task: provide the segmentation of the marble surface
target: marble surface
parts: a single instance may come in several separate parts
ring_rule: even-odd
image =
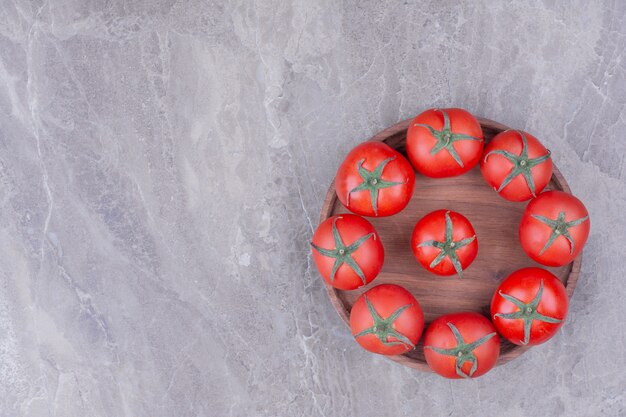
[[[626,82],[625,78],[626,4],[622,1],[432,1],[234,0],[230,1],[120,0],[1,0],[0,13],[0,416],[82,416],[165,416],[626,416],[626,325],[624,319],[626,214]],[[330,305],[307,248],[328,185],[343,155],[353,146],[386,126],[433,106],[453,105],[537,134],[553,152],[555,162],[592,213],[592,232],[584,253],[583,268],[566,325],[554,340],[474,381],[451,381],[411,370],[361,350]]]

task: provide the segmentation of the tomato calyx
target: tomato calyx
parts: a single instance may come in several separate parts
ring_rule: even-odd
[[[569,232],[569,228],[579,225],[588,220],[589,216],[585,216],[581,218],[568,222],[565,221],[565,212],[560,212],[555,220],[550,219],[544,216],[532,214],[532,217],[549,226],[552,228],[552,232],[549,238],[543,248],[538,254],[541,255],[550,247],[559,236],[562,236],[567,239],[570,245],[570,254],[574,254],[574,241]]]
[[[334,282],[335,275],[340,266],[345,263],[352,268],[362,281],[364,285],[367,283],[366,279],[362,270],[351,255],[364,243],[371,237],[377,238],[374,233],[370,233],[358,239],[354,242],[347,246],[344,244],[336,226],[337,219],[343,219],[340,215],[333,220],[332,227],[332,231],[335,247],[335,249],[325,249],[318,246],[311,242],[312,247],[324,256],[336,259],[331,270],[330,282]]]
[[[432,269],[437,265],[447,256],[453,265],[458,276],[462,279],[462,267],[458,257],[456,251],[468,245],[475,240],[476,236],[474,236],[457,241],[453,241],[453,225],[449,215],[450,211],[446,211],[445,216],[445,241],[442,242],[434,240],[425,241],[417,245],[417,247],[434,247],[440,249],[441,251],[437,257],[431,262],[430,267]]]
[[[488,157],[493,154],[501,155],[510,161],[513,166],[511,171],[502,182],[496,192],[501,192],[513,179],[519,175],[523,175],[525,179],[533,197],[536,197],[536,189],[534,181],[531,174],[531,169],[547,160],[551,157],[551,153],[548,149],[546,154],[536,158],[528,158],[528,143],[525,134],[521,131],[515,131],[520,134],[522,141],[522,150],[519,156],[505,150],[493,150],[486,154],[483,161],[486,162]]]
[[[447,324],[451,330],[457,342],[457,346],[450,349],[445,349],[433,346],[426,346],[424,347],[443,355],[452,356],[456,358],[455,368],[458,375],[464,378],[469,378],[473,376],[478,366],[478,362],[476,357],[473,352],[477,348],[497,334],[494,332],[486,335],[471,343],[466,343],[456,326],[449,321]],[[464,373],[462,369],[463,365],[469,361],[472,365],[472,366],[468,374]]]
[[[563,320],[541,314],[537,310],[538,305],[541,300],[544,288],[543,278],[540,282],[539,290],[531,302],[526,303],[508,294],[498,291],[499,295],[515,305],[520,309],[516,312],[512,313],[496,313],[493,318],[498,317],[505,319],[522,319],[524,322],[524,341],[520,340],[522,345],[527,345],[530,340],[530,333],[533,320],[537,320],[554,324],[562,322]]]
[[[373,170],[369,171],[362,166],[366,159],[361,159],[357,164],[358,171],[363,181],[357,186],[348,192],[346,200],[349,207],[350,197],[351,193],[365,190],[369,191],[372,207],[376,216],[378,216],[378,206],[377,202],[378,196],[378,190],[408,183],[408,179],[404,182],[394,182],[381,179],[384,169],[388,163],[396,159],[396,155],[384,160]]]
[[[400,307],[396,310],[388,317],[384,320],[377,312],[365,294],[364,298],[368,309],[374,322],[372,326],[363,330],[354,336],[356,338],[366,335],[371,334],[375,335],[380,341],[382,343],[387,346],[393,346],[403,344],[413,349],[415,346],[407,337],[393,328],[393,324],[404,311],[414,304],[408,304]],[[395,341],[390,341],[388,337],[392,337],[396,339]]]
[[[464,164],[454,147],[452,143],[463,140],[473,140],[480,141],[483,139],[464,134],[454,133],[452,132],[448,114],[443,110],[438,110],[443,114],[444,122],[443,128],[440,131],[427,124],[416,124],[413,126],[423,127],[429,130],[437,142],[430,152],[433,156],[445,148],[457,163],[460,167],[464,168]]]

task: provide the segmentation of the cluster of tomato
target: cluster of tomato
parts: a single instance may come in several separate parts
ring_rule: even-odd
[[[542,192],[550,180],[553,168],[550,153],[534,136],[520,130],[508,130],[496,135],[485,147],[481,126],[468,111],[456,109],[431,109],[420,114],[412,122],[407,132],[406,151],[410,162],[401,154],[382,142],[365,142],[352,150],[339,167],[336,177],[337,195],[342,204],[355,214],[341,214],[326,219],[315,231],[312,242],[314,260],[321,275],[331,286],[344,290],[353,290],[369,283],[380,273],[384,258],[384,247],[373,225],[362,216],[390,216],[403,210],[411,199],[415,183],[415,170],[426,176],[436,178],[458,176],[478,165],[486,182],[504,198],[511,201],[532,200],[527,206],[519,227],[520,244],[530,258],[543,265],[561,266],[571,262],[581,251],[588,237],[590,224],[587,209],[575,196],[559,191]],[[496,289],[491,302],[490,319],[472,311],[442,315],[429,325],[424,338],[424,355],[433,372],[449,378],[477,377],[489,371],[496,363],[501,348],[498,334],[517,345],[536,345],[550,339],[564,322],[568,311],[568,297],[561,281],[549,271],[534,267],[514,271]],[[363,348],[383,355],[398,355],[414,349],[422,334],[425,320],[420,305],[410,292],[398,285],[383,284],[366,291],[355,301],[350,314],[350,325],[354,337]],[[419,263],[427,270],[438,275],[459,275],[472,263],[478,253],[478,240],[471,222],[461,214],[447,210],[437,210],[421,218],[415,226],[411,240],[411,247]]]

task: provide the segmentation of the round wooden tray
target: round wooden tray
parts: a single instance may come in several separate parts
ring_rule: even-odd
[[[582,254],[566,266],[555,268],[542,266],[531,260],[523,251],[518,239],[518,226],[527,202],[513,203],[502,198],[485,183],[478,166],[464,175],[452,178],[432,179],[417,173],[415,188],[411,201],[403,211],[394,216],[378,218],[368,217],[378,232],[385,247],[385,260],[381,273],[372,283],[357,290],[349,291],[338,290],[326,284],[328,295],[337,312],[345,322],[349,324],[349,313],[354,302],[362,293],[375,286],[385,283],[393,283],[403,286],[415,296],[424,311],[426,326],[438,316],[448,313],[462,311],[475,311],[488,316],[490,300],[498,284],[512,272],[523,267],[538,266],[551,271],[564,283],[570,298],[575,288],[580,271]],[[440,277],[428,272],[417,263],[410,246],[410,239],[415,223],[426,214],[437,209],[448,209],[462,213],[469,219],[475,228],[479,243],[478,257],[464,272],[462,280],[456,277]],[[371,140],[382,141],[406,155],[405,149],[407,129],[412,119],[407,119],[392,126],[374,136]],[[425,361],[422,340],[415,349],[403,355],[388,357],[406,366],[423,371],[430,371]],[[350,212],[337,200],[334,181],[329,188],[321,211],[320,222],[335,214]],[[522,354],[528,347],[516,346],[501,338],[501,352],[498,365],[502,365]],[[486,144],[497,134],[509,127],[487,119],[477,118],[483,129]],[[570,192],[569,186],[555,165],[554,172],[546,190],[555,189]]]

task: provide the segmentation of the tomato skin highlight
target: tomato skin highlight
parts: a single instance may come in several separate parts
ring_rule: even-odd
[[[424,316],[420,305],[410,292],[400,286],[392,284],[381,284],[369,290],[360,296],[354,304],[350,313],[350,326],[353,336],[374,325],[374,321],[366,303],[366,297],[379,315],[383,318],[387,318],[400,308],[410,304],[393,323],[392,328],[404,336],[415,346],[421,337],[424,325]],[[414,348],[403,344],[398,344],[391,346],[384,345],[374,333],[354,338],[363,348],[371,352],[384,355],[397,355],[405,353]],[[391,337],[388,341],[396,341],[397,339]]]
[[[548,191],[540,194],[527,205],[519,226],[519,237],[522,248],[531,259],[543,265],[550,266],[563,266],[573,261],[581,252],[588,238],[590,227],[589,213],[583,203],[577,198],[570,194],[560,191]],[[564,213],[565,221],[569,222],[588,217],[585,221],[568,229],[569,234],[574,242],[574,249],[572,253],[570,244],[564,235],[559,236],[543,251],[551,236],[553,231],[551,227],[533,216],[542,216],[551,220],[558,219],[559,213]]]
[[[530,267],[515,271],[502,281],[492,297],[490,311],[492,320],[500,335],[514,344],[531,346],[541,344],[553,337],[563,325],[567,316],[569,307],[569,299],[565,287],[555,275],[544,269],[535,267]],[[543,281],[542,295],[536,310],[541,315],[560,320],[560,323],[552,323],[536,319],[532,321],[529,334],[528,343],[524,343],[525,337],[523,319],[508,319],[496,315],[516,313],[522,310],[499,293],[507,294],[525,303],[530,303],[537,295],[541,287]]]
[[[336,249],[332,231],[332,224],[336,219],[336,227],[344,244],[349,245],[361,238],[371,233],[375,234],[368,239],[352,254],[352,258],[361,269],[366,280],[365,284],[356,272],[346,263],[342,264],[337,270],[333,281],[331,282],[331,273],[335,259],[323,255],[312,247],[313,258],[317,268],[325,281],[333,287],[344,290],[352,290],[367,284],[374,280],[382,268],[384,261],[384,248],[379,235],[369,221],[359,216],[347,213],[329,217],[320,224],[313,235],[312,244],[324,249]]]
[[[515,165],[502,155],[488,153],[495,151],[507,151],[517,156],[521,155],[523,148],[523,143],[519,131],[513,130],[507,130],[496,135],[486,146],[480,162],[481,173],[487,183],[497,191]],[[500,196],[510,201],[526,201],[534,197],[526,180],[523,175],[518,175],[499,192]],[[535,188],[535,197],[547,186],[552,176],[553,168],[552,158],[548,159],[530,169]],[[537,138],[526,132],[521,132],[526,136],[528,158],[532,159],[541,157],[550,153]]]
[[[443,209],[432,212],[426,215],[417,222],[414,228],[411,239],[411,247],[416,258],[421,265],[427,270],[437,275],[444,276],[454,275],[457,273],[451,260],[446,256],[442,261],[432,268],[430,266],[431,262],[441,253],[441,249],[433,247],[425,246],[417,247],[421,243],[432,240],[441,242],[445,240],[445,230],[446,228],[445,215],[448,211],[453,227],[453,241],[459,241],[476,235],[475,230],[470,222],[466,217],[459,213]],[[475,259],[478,252],[478,238],[476,237],[471,243],[457,250],[456,252],[463,270],[467,269]]]
[[[482,155],[484,141],[481,126],[473,115],[464,109],[456,108],[446,109],[429,109],[415,117],[408,128],[406,148],[409,159],[417,171],[426,176],[436,178],[451,177],[464,174],[478,164]],[[444,129],[444,117],[442,112],[446,112],[449,118],[452,133],[468,135],[480,140],[460,140],[451,144],[458,154],[464,166],[460,166],[447,149],[443,149],[434,154],[430,153],[437,144],[437,140],[428,128],[415,125],[427,125],[438,131]]]
[[[452,323],[458,330],[466,343],[472,343],[495,332],[496,334],[472,351],[477,361],[477,367],[471,378],[482,376],[494,367],[498,359],[500,351],[500,341],[495,328],[489,319],[476,312],[460,312],[441,316],[434,320],[427,328],[424,339],[424,354],[429,367],[436,373],[444,377],[452,379],[459,379],[463,377],[456,373],[456,357],[441,354],[427,347],[431,346],[443,349],[451,349],[457,347],[457,341],[448,324]],[[473,365],[469,362],[465,362],[460,369],[468,376]]]
[[[362,216],[379,217],[389,216],[397,213],[404,209],[412,197],[415,183],[415,173],[409,161],[400,153],[383,142],[369,141],[357,146],[350,151],[339,167],[336,175],[335,182],[337,196],[342,204],[349,210]],[[352,191],[365,181],[359,172],[359,164],[362,160],[362,167],[366,170],[372,172],[389,158],[393,158],[383,168],[381,180],[399,184],[379,189],[376,203],[377,211],[374,210],[370,193],[368,190]]]

